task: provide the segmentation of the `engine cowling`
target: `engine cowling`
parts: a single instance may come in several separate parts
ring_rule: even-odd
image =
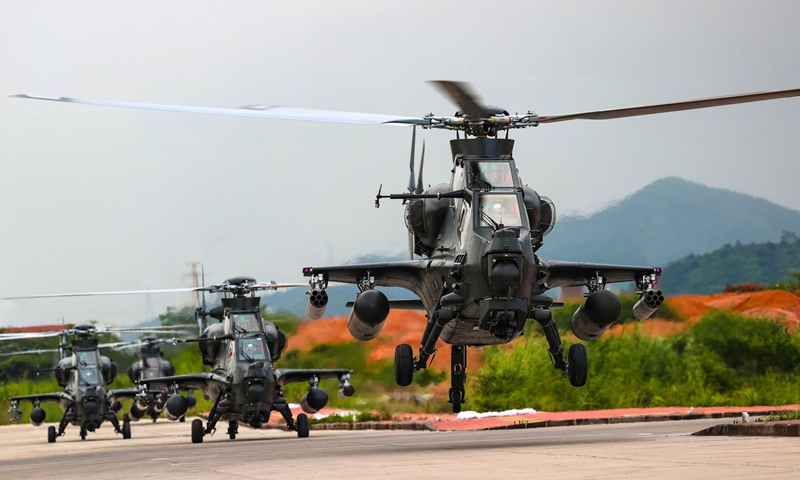
[[[324,408],[328,401],[328,396],[326,390],[316,387],[310,387],[305,395],[301,399],[300,403],[302,410],[308,414],[313,414]]]
[[[183,396],[179,394],[173,394],[167,401],[165,405],[164,412],[165,417],[170,420],[173,421],[177,420],[185,414],[188,409],[188,400]]]
[[[600,337],[619,317],[621,306],[619,299],[613,292],[606,290],[600,290],[590,294],[589,296],[573,315],[571,322],[571,327],[574,334],[580,339],[586,341],[594,340]]]
[[[30,416],[30,420],[33,425],[38,426],[44,422],[46,418],[46,413],[41,407],[36,407],[31,410]]]
[[[325,290],[313,289],[310,293],[306,313],[307,317],[315,320],[320,318],[324,315],[329,298]]]
[[[405,222],[408,230],[415,236],[415,250],[420,254],[429,255],[434,247],[436,239],[443,223],[444,218],[450,204],[450,199],[427,198],[410,200],[406,206],[405,215]],[[427,189],[422,193],[429,194],[444,193],[450,191],[450,184],[438,184]]]
[[[386,296],[381,292],[377,290],[366,290],[358,294],[348,319],[348,328],[352,336],[358,340],[367,341],[375,338],[380,332],[387,317],[390,310],[390,305]]]

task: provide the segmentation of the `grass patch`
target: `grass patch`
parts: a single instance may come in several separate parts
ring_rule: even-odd
[[[786,421],[796,420],[800,420],[800,410],[795,410],[793,411],[783,411],[775,412],[763,417],[761,417],[761,421],[765,422]]]
[[[797,334],[789,334],[784,323],[766,319],[756,319],[729,312],[712,312],[704,317],[687,332],[666,338],[651,337],[634,330],[631,334],[603,338],[586,344],[589,356],[589,378],[586,386],[579,388],[570,386],[564,374],[553,369],[548,358],[546,340],[540,335],[530,335],[510,349],[506,347],[486,348],[484,368],[471,381],[473,408],[492,410],[531,407],[545,411],[553,411],[666,406],[777,405],[797,402],[800,397],[800,339]],[[574,337],[566,336],[565,349]]]

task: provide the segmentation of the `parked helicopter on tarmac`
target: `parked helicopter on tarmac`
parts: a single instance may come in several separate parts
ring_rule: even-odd
[[[11,421],[20,421],[23,413],[19,408],[20,402],[29,401],[34,405],[29,418],[34,425],[39,426],[46,420],[46,413],[41,407],[41,403],[56,403],[63,409],[64,414],[57,428],[53,426],[48,426],[48,443],[54,443],[58,437],[64,435],[66,427],[70,424],[80,427],[81,440],[86,438],[87,432],[94,432],[105,421],[109,421],[117,434],[121,434],[125,440],[131,438],[130,422],[126,417],[121,426],[115,414],[121,409],[120,400],[135,398],[140,392],[135,388],[111,390],[107,386],[112,383],[117,373],[117,365],[107,357],[99,354],[99,348],[111,348],[131,344],[127,342],[100,344],[96,336],[100,333],[180,333],[180,327],[118,328],[83,325],[59,331],[0,335],[0,340],[19,340],[60,336],[60,348],[34,350],[10,353],[14,355],[54,352],[60,352],[61,359],[52,370],[60,387],[64,388],[64,392],[57,392],[10,397]],[[66,351],[72,351],[72,356],[65,356]],[[68,336],[72,340],[67,343]]]
[[[141,340],[136,344],[138,348],[137,355],[137,361],[130,366],[127,372],[130,379],[135,383],[148,379],[175,375],[175,368],[170,361],[163,358],[163,352],[158,344],[170,341],[169,340],[150,337]],[[138,407],[138,402],[133,402],[128,416],[130,420],[136,421],[147,415],[155,422],[162,412],[171,393],[166,389],[152,388],[148,392],[147,408],[143,410]],[[187,395],[188,408],[193,408],[196,403],[195,396]],[[184,421],[184,417],[180,416],[180,421]]]
[[[664,299],[656,284],[661,271],[658,267],[596,264],[545,260],[535,255],[556,223],[555,203],[523,184],[513,157],[514,140],[508,138],[509,130],[577,119],[603,120],[736,104],[800,96],[800,89],[752,93],[678,102],[557,115],[539,115],[531,111],[512,115],[502,108],[485,106],[464,82],[433,81],[461,109],[452,116],[413,117],[261,105],[233,109],[167,105],[26,95],[14,97],[83,104],[207,114],[340,123],[408,125],[455,131],[456,138],[450,142],[453,164],[450,182],[423,189],[421,168],[419,181],[414,182],[414,132],[409,193],[377,196],[375,206],[384,198],[403,200],[406,204],[405,221],[410,237],[410,261],[323,267],[307,267],[302,272],[310,278],[309,318],[321,317],[328,301],[325,290],[331,281],[356,284],[359,289],[347,325],[354,338],[366,341],[378,336],[391,308],[424,310],[429,320],[416,356],[410,344],[398,345],[395,354],[395,381],[402,386],[411,384],[414,372],[428,367],[439,339],[451,345],[451,386],[448,397],[456,413],[465,400],[466,358],[465,347],[507,343],[521,335],[529,319],[534,319],[544,330],[554,368],[567,372],[571,385],[582,386],[587,382],[588,361],[584,345],[571,345],[566,356],[550,309],[559,306],[546,292],[556,287],[587,286],[586,300],[574,314],[571,325],[576,336],[583,341],[598,339],[618,318],[621,307],[616,295],[605,288],[610,283],[635,282],[640,299],[633,309],[636,317],[644,320],[654,313]],[[402,287],[418,295],[419,301],[390,301],[376,286]],[[414,254],[425,257],[414,261]],[[506,138],[497,138],[503,130]]]
[[[13,298],[29,298],[176,292],[199,292],[196,314],[201,334],[198,338],[174,340],[174,343],[197,342],[204,364],[213,367],[211,372],[139,379],[134,408],[147,412],[156,391],[159,398],[168,397],[162,408],[167,419],[176,420],[182,417],[189,408],[189,401],[179,391],[203,390],[206,398],[214,401],[206,425],[199,419],[193,420],[191,430],[192,443],[201,443],[205,435],[214,434],[218,421],[228,421],[227,433],[232,440],[236,437],[240,420],[257,429],[267,422],[273,410],[282,415],[289,429],[297,432],[298,437],[306,437],[310,434],[307,414],[299,414],[296,423],[280,388],[290,383],[309,382],[308,390],[299,403],[306,413],[315,413],[327,404],[328,394],[318,385],[322,379],[338,378],[341,398],[354,395],[354,388],[350,382],[351,369],[276,369],[273,363],[279,359],[288,345],[287,335],[272,323],[263,321],[260,309],[260,299],[255,292],[293,287],[306,287],[305,283],[293,284],[261,283],[250,277],[235,277],[217,285],[177,289],[127,292],[105,292],[27,296]],[[207,310],[205,292],[223,294],[221,306]],[[207,316],[220,322],[207,326]]]

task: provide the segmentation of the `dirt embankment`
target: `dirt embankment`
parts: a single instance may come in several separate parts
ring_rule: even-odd
[[[688,329],[711,309],[731,310],[752,316],[773,318],[787,322],[790,331],[794,332],[800,325],[800,296],[790,292],[775,290],[764,290],[758,292],[736,293],[725,293],[702,296],[696,295],[685,295],[669,298],[668,303],[686,320],[682,321],[662,320],[655,318],[643,323],[616,326],[609,331],[609,335],[619,335],[634,327],[641,333],[657,336],[668,336]],[[393,359],[395,346],[407,342],[417,352],[426,323],[424,313],[409,311],[391,311],[380,335],[375,339],[364,344],[367,349],[368,360]],[[304,323],[298,332],[289,338],[289,349],[309,350],[318,344],[349,342],[355,341],[347,329],[347,317],[331,317]],[[439,353],[431,368],[437,371],[448,371],[450,366],[450,351],[444,343],[438,342]],[[479,368],[482,364],[479,351],[469,349],[468,364],[471,370]]]
[[[396,345],[403,343],[410,344],[416,353],[420,347],[427,320],[423,313],[412,311],[391,311],[384,325],[380,335],[375,339],[364,343],[367,350],[367,360],[393,359]],[[347,317],[332,317],[305,322],[298,331],[289,338],[289,349],[309,350],[316,345],[327,343],[337,343],[357,341],[350,334],[347,328]],[[439,352],[431,368],[437,371],[449,371],[450,365],[450,350],[441,340],[438,345]],[[468,349],[468,365],[470,369],[479,368],[482,364],[478,350]]]
[[[800,325],[800,296],[794,293],[780,290],[762,290],[764,291],[741,293],[723,293],[702,296],[698,295],[685,295],[669,298],[668,302],[685,320],[681,322],[662,320],[656,318],[640,324],[615,326],[609,333],[614,334],[621,334],[630,328],[637,328],[639,332],[651,335],[662,336],[674,334],[688,329],[710,310],[730,310],[754,317],[765,317],[783,321],[787,323],[789,331],[794,332]]]

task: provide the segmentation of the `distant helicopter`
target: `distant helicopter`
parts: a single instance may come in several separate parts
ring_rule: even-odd
[[[371,340],[379,334],[391,308],[419,309],[425,312],[429,320],[416,357],[410,344],[398,345],[395,352],[395,381],[403,387],[411,384],[414,372],[428,367],[439,339],[451,345],[451,387],[448,395],[454,412],[459,412],[465,399],[466,359],[465,348],[507,343],[522,334],[529,318],[542,325],[553,367],[566,372],[572,386],[582,386],[587,382],[588,360],[584,345],[571,345],[565,359],[562,343],[550,310],[560,304],[545,293],[555,287],[586,286],[587,298],[573,316],[571,324],[574,335],[585,341],[597,339],[618,319],[621,308],[619,300],[606,286],[618,282],[635,282],[640,299],[633,308],[636,318],[645,319],[652,315],[664,299],[656,284],[662,270],[656,267],[596,264],[545,260],[535,254],[556,223],[555,203],[523,184],[512,155],[515,140],[507,138],[510,130],[578,119],[602,120],[687,110],[800,96],[800,89],[752,93],[670,103],[557,115],[539,115],[531,111],[513,115],[501,108],[484,105],[467,84],[450,81],[431,82],[460,107],[454,116],[413,117],[261,105],[233,109],[167,105],[27,95],[13,95],[22,98],[105,106],[233,116],[359,124],[391,124],[454,131],[456,138],[450,141],[453,163],[450,182],[423,189],[422,177],[423,151],[418,182],[414,178],[414,147],[416,131],[412,132],[412,153],[408,194],[378,195],[374,206],[378,207],[382,198],[401,199],[406,203],[405,222],[409,232],[409,261],[308,268],[302,270],[310,279],[311,289],[307,312],[310,318],[320,318],[327,304],[326,288],[331,281],[356,284],[360,291],[352,305],[347,327],[356,340]],[[419,301],[389,301],[378,286],[402,287],[418,295]],[[424,257],[414,261],[413,254]]]
[[[135,383],[148,379],[175,375],[175,369],[171,362],[163,358],[163,352],[158,344],[172,340],[159,339],[151,337],[142,339],[135,345],[138,349],[137,354],[138,360],[131,365],[127,372],[130,379]],[[136,421],[147,415],[151,417],[153,422],[160,416],[169,397],[169,392],[164,389],[153,388],[148,393],[148,407],[143,410],[138,408],[137,402],[132,403],[129,415],[130,420]],[[196,403],[195,396],[187,395],[188,408],[193,408]],[[179,420],[185,421],[182,415]]]
[[[148,411],[155,390],[161,395],[170,392],[163,408],[166,418],[176,420],[182,417],[189,408],[189,401],[179,391],[202,390],[207,398],[214,400],[206,426],[201,419],[192,420],[191,437],[193,443],[202,443],[204,435],[213,434],[219,421],[228,421],[227,433],[232,440],[236,437],[240,420],[257,429],[268,421],[272,410],[282,415],[289,429],[297,432],[298,437],[306,437],[310,434],[307,414],[299,414],[295,423],[289,406],[280,388],[287,384],[306,381],[310,385],[299,403],[306,413],[315,413],[327,404],[328,395],[319,385],[320,380],[337,377],[340,386],[339,395],[344,398],[354,395],[354,388],[350,382],[351,369],[275,369],[272,363],[280,358],[288,344],[287,336],[272,323],[263,321],[260,310],[260,297],[255,296],[255,292],[282,288],[307,286],[303,283],[295,284],[261,283],[250,277],[235,277],[217,285],[178,289],[123,292],[105,292],[27,296],[15,298],[104,295],[138,293],[195,292],[202,294],[195,312],[202,335],[192,339],[175,339],[174,343],[197,342],[204,364],[212,367],[212,372],[141,379],[137,383],[139,390],[134,406],[140,411]],[[207,309],[204,292],[224,294],[219,307]],[[214,318],[220,322],[208,326],[206,317]]]
[[[31,422],[37,426],[45,421],[46,415],[40,403],[57,403],[65,411],[57,429],[53,426],[48,426],[48,443],[54,443],[58,437],[63,435],[68,424],[80,427],[81,440],[86,438],[87,432],[94,432],[105,421],[109,421],[117,434],[121,434],[125,440],[131,438],[130,422],[125,418],[121,426],[115,414],[121,408],[120,399],[134,399],[139,392],[136,388],[112,390],[107,388],[117,375],[117,365],[107,357],[99,354],[99,348],[116,347],[132,343],[126,342],[99,344],[96,335],[100,333],[180,333],[180,327],[123,328],[97,327],[90,325],[82,325],[60,331],[13,334],[0,334],[0,341],[61,336],[60,346],[56,349],[43,349],[11,353],[15,355],[59,351],[61,359],[52,370],[59,385],[64,388],[64,392],[58,392],[10,397],[11,421],[21,421],[22,411],[18,408],[21,401],[29,401],[34,405],[30,415]],[[65,356],[66,351],[72,351],[72,356]],[[67,343],[68,336],[72,340]]]

